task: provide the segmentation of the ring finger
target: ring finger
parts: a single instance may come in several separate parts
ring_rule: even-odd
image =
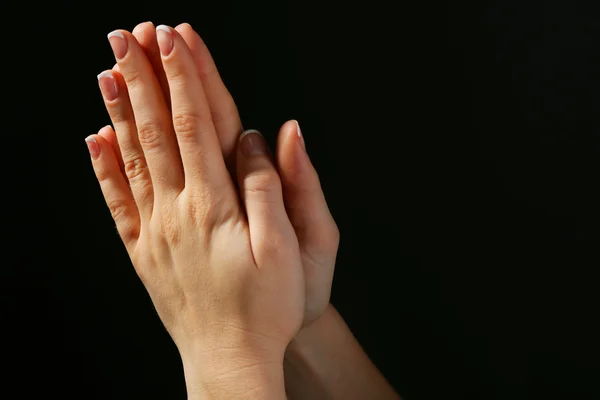
[[[116,133],[123,161],[123,168],[143,221],[152,214],[153,197],[152,182],[142,148],[138,139],[136,123],[125,82],[121,74],[115,71],[107,70],[98,75],[99,86],[108,112]]]

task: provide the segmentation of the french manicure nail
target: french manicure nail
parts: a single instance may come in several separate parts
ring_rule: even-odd
[[[297,134],[300,139],[301,139],[301,143],[304,149],[306,148],[304,138],[301,132],[301,129],[297,120],[296,119],[296,124]]]
[[[267,146],[265,141],[262,135],[259,131],[251,129],[243,132],[240,138],[241,153],[246,157],[267,154],[268,152]]]
[[[160,25],[156,27],[157,40],[159,47],[160,51],[163,56],[168,56],[171,52],[173,48],[174,44],[173,39],[173,34],[171,30],[172,29],[165,25]]]
[[[93,136],[90,136],[85,139],[90,155],[94,160],[97,159],[100,153],[100,147],[97,142]]]
[[[127,42],[124,36],[120,31],[114,31],[108,34],[108,38],[111,47],[116,59],[119,60],[123,58],[127,54],[128,48]]]
[[[118,89],[116,81],[111,71],[105,71],[97,76],[101,92],[105,99],[105,100],[110,101],[115,100],[118,96]]]

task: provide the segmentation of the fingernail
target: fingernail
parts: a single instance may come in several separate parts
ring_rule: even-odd
[[[243,156],[248,157],[267,154],[268,150],[266,143],[261,133],[257,130],[251,129],[243,132],[240,138],[241,142],[240,144],[241,148],[241,152]]]
[[[117,31],[114,31],[108,34],[108,38],[111,47],[116,59],[119,60],[123,58],[127,53],[128,47],[127,42],[125,38],[121,32]]]
[[[173,48],[174,43],[173,42],[173,35],[171,30],[168,26],[164,25],[160,25],[156,27],[157,40],[160,50],[161,54],[164,56],[168,56],[171,52]]]
[[[110,101],[115,100],[118,96],[118,89],[116,81],[111,71],[104,71],[97,76],[101,92],[105,99],[105,100]]]
[[[301,129],[297,120],[295,120],[296,124],[297,134],[300,139],[301,139],[301,143],[303,148],[306,149],[305,144],[304,138],[301,132]]]
[[[94,160],[97,159],[100,153],[100,147],[97,142],[93,136],[90,136],[85,139],[90,155]]]

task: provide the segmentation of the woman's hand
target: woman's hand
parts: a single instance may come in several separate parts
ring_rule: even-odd
[[[280,178],[270,158],[264,139],[254,132],[244,135],[236,149],[240,129],[223,120],[215,121],[205,83],[182,34],[164,25],[156,30],[160,52],[153,63],[161,62],[165,77],[157,76],[143,48],[132,34],[123,30],[110,33],[109,39],[118,64],[118,71],[105,71],[100,76],[100,87],[115,130],[107,126],[87,139],[94,169],[106,201],[133,264],[150,295],[161,319],[182,355],[190,397],[218,394],[233,399],[243,395],[255,398],[281,398],[283,391],[282,360],[286,347],[301,327],[305,312],[305,289],[302,258],[296,234],[285,209]],[[233,161],[239,192],[227,168]],[[224,160],[219,143],[231,152]],[[226,129],[229,135],[224,141],[219,129]],[[168,90],[168,102],[162,90]]]
[[[339,240],[339,232],[329,210],[316,172],[305,150],[304,141],[296,121],[289,121],[282,126],[279,133],[276,152],[277,167],[281,178],[285,207],[299,242],[304,274],[306,299],[303,325],[307,326],[321,316],[329,303],[333,275]],[[230,171],[235,171],[236,151],[237,140],[243,128],[235,102],[221,79],[213,59],[206,45],[189,24],[185,23],[175,28],[181,35],[190,49],[202,83],[223,156]],[[161,59],[154,26],[149,21],[136,26],[132,32],[148,56],[161,87],[166,103],[170,102],[169,87]],[[118,151],[117,140],[108,130],[105,135]],[[113,70],[119,71],[118,63]]]

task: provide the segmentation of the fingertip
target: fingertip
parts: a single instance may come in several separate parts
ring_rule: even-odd
[[[284,180],[291,181],[297,183],[297,178],[295,178],[298,174],[302,174],[306,169],[307,165],[310,165],[310,161],[306,153],[302,135],[300,130],[298,121],[293,119],[284,123],[280,130],[277,142],[276,156],[278,164]]]
[[[86,138],[86,142],[88,141],[92,141],[96,143],[100,147],[104,147],[104,146],[109,144],[108,141],[105,136],[110,133],[107,131],[107,127],[102,127],[98,132],[98,133],[90,135]]]
[[[93,134],[88,136],[85,140],[88,144],[91,143],[95,143],[98,148],[98,154],[97,158],[103,153],[105,152],[105,149],[112,150],[112,138],[116,139],[116,135],[110,125],[107,125],[99,130],[97,134]]]
[[[85,141],[90,155],[92,159],[92,160],[96,160],[99,158],[101,145],[100,144],[98,138],[100,137],[97,135],[89,135],[89,136],[85,138]]]
[[[185,22],[176,26],[175,29],[176,30],[181,33],[184,32],[188,31],[195,32],[191,25],[189,23]]]
[[[174,28],[182,37],[192,52],[193,53],[197,52],[205,46],[203,40],[199,34],[194,29],[190,24],[186,22],[178,25]],[[206,60],[203,61],[206,62]]]
[[[117,159],[110,136],[112,128],[102,127],[97,134],[90,135],[85,139],[93,164],[98,180],[102,181],[106,179],[120,175],[120,165]]]
[[[145,21],[147,22],[138,23],[140,24],[136,25],[132,31],[132,34],[137,37],[138,33],[140,35],[146,33],[150,29],[151,31],[154,27],[154,24],[149,21]]]
[[[102,136],[106,138],[108,135],[112,135],[114,132],[114,131],[111,125],[107,125],[103,127],[98,131],[98,135]]]
[[[304,137],[302,134],[302,133],[299,122],[297,120],[293,120],[295,123],[295,128],[296,134],[300,141],[300,143],[305,151],[306,148],[304,138]]]
[[[286,136],[286,140],[291,141],[295,145],[300,145],[305,150],[305,146],[303,137],[299,122],[295,119],[292,119],[285,122],[281,129]]]
[[[116,133],[111,125],[107,125],[98,131],[98,135],[103,138],[118,156],[120,157],[120,151],[117,138]]]
[[[154,25],[150,22],[144,22],[136,26],[132,32],[132,34],[138,42],[142,48],[144,48],[147,52],[152,50],[153,46],[156,41],[156,36],[155,29]]]

